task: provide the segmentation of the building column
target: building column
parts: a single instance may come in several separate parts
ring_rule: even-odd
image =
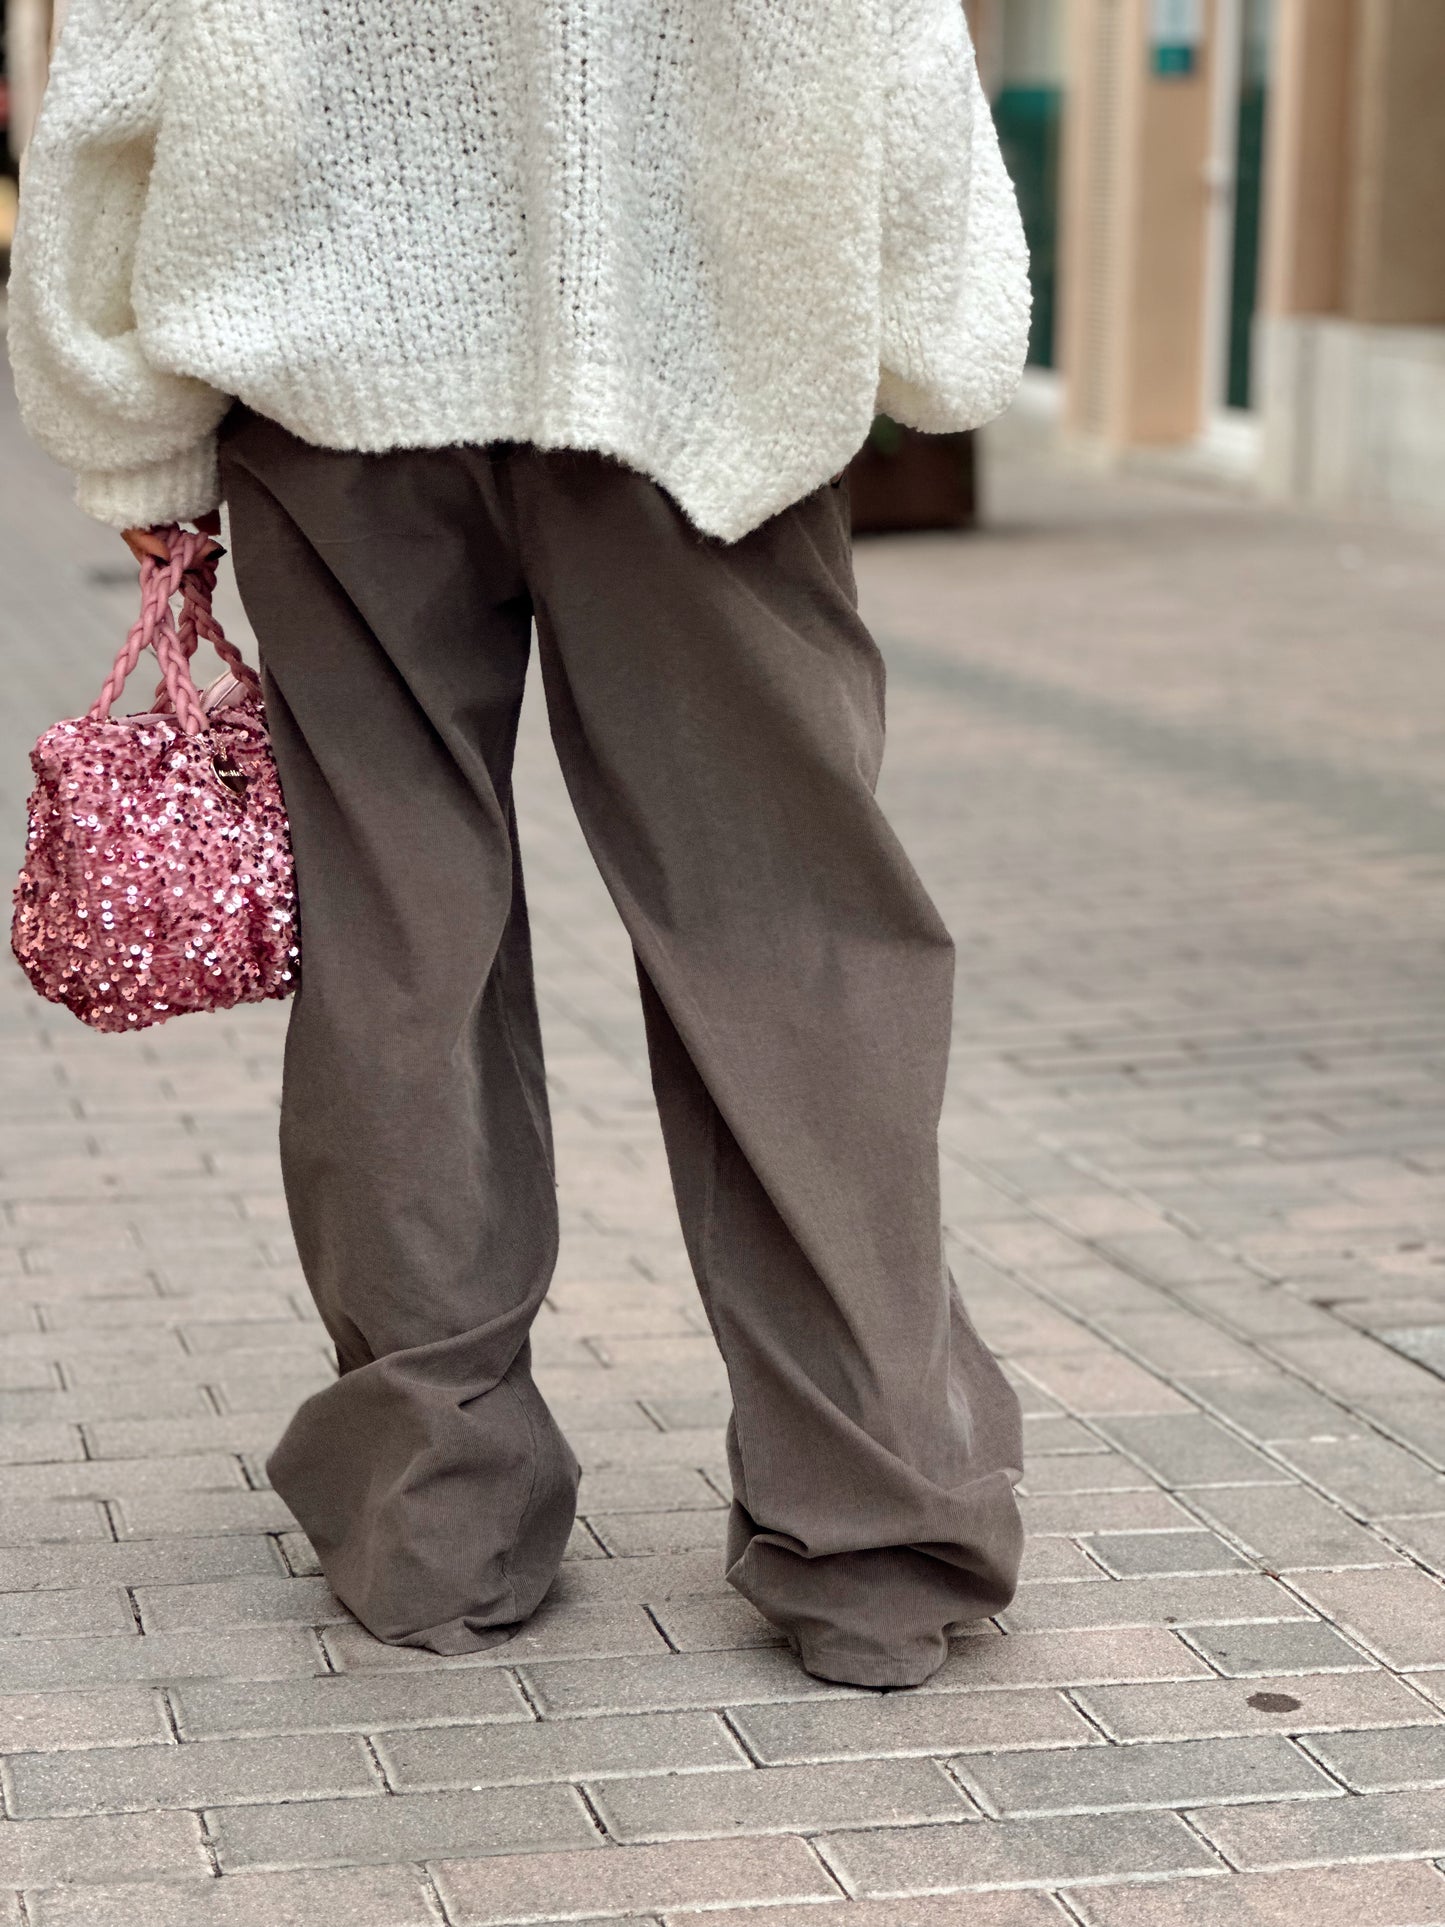
[[[9,88],[9,143],[13,157],[18,158],[29,138],[47,78],[50,50],[62,22],[66,0],[6,0],[4,22],[6,65]]]
[[[1279,0],[1279,57],[1269,134],[1270,168],[1260,340],[1264,426],[1260,487],[1276,499],[1445,510],[1445,229],[1437,210],[1445,169],[1445,4],[1440,0]]]
[[[1199,434],[1204,412],[1205,297],[1211,200],[1207,174],[1212,132],[1212,62],[1217,0],[1202,6],[1204,32],[1189,66],[1161,73],[1153,56],[1151,0],[1068,0],[1070,89],[1065,108],[1061,252],[1060,359],[1065,379],[1065,420],[1068,430],[1107,449],[1185,441]]]

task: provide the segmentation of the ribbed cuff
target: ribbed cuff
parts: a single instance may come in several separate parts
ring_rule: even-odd
[[[76,502],[83,512],[117,529],[190,521],[220,505],[216,438],[214,434],[165,461],[132,470],[82,472],[77,479]]]

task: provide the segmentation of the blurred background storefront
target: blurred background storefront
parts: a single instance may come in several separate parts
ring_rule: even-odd
[[[1212,475],[1282,500],[1430,512],[1445,504],[1445,0],[966,0],[1032,247],[1036,296],[1030,379],[1018,421],[1102,460],[1147,461]],[[11,153],[20,151],[37,105],[60,0],[2,0]],[[0,247],[13,212],[13,190],[0,189]]]
[[[1034,254],[1037,306],[1026,413],[1099,458],[1155,459],[1229,477],[1277,499],[1429,511],[1445,504],[1445,0],[968,0]]]

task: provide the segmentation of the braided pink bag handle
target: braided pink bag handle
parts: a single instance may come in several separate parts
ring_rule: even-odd
[[[164,531],[171,552],[167,564],[148,557],[141,562],[142,610],[116,657],[110,673],[87,717],[94,721],[106,720],[145,648],[153,649],[163,674],[156,701],[164,694],[186,734],[196,736],[208,727],[208,719],[190,669],[190,660],[203,634],[241,683],[259,694],[259,678],[224,635],[211,610],[217,546],[210,536],[173,526]],[[183,599],[179,628],[170,605],[178,592]]]

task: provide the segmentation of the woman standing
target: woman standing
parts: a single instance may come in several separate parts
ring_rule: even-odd
[[[919,1683],[943,1661],[948,1629],[1006,1604],[1018,1574],[1019,1407],[965,1313],[941,1252],[937,1152],[953,986],[951,941],[873,797],[883,743],[883,668],[856,611],[842,470],[879,409],[925,430],[972,427],[1006,405],[1023,364],[1028,304],[1023,238],[957,0],[648,0],[407,0],[73,0],[25,177],[11,303],[10,352],[28,428],[78,475],[79,505],[154,551],[166,526],[228,505],[239,583],[262,649],[269,722],[293,826],[305,972],[288,1033],[281,1132],[286,1192],[306,1274],[342,1372],[294,1416],[269,1465],[340,1599],[380,1638],[454,1653],[507,1638],[554,1578],[574,1513],[578,1466],[530,1375],[528,1337],[558,1251],[553,1162],[510,776],[533,626],[555,744],[580,822],[634,945],[658,1103],[687,1247],[734,1392],[727,1575],[821,1676],[875,1686]]]

